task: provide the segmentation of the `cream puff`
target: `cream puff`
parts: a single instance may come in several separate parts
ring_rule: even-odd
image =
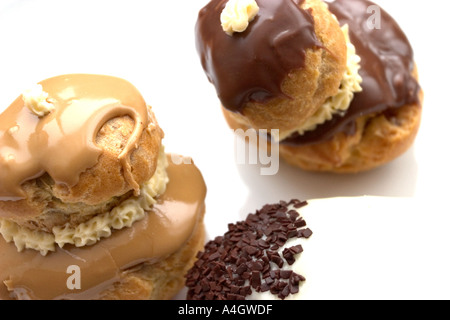
[[[111,76],[82,74],[69,74],[46,79],[21,95],[0,115],[0,261],[0,299],[170,299],[183,285],[185,272],[193,262],[197,250],[204,242],[203,216],[206,187],[200,171],[192,164],[175,164],[165,152],[162,141],[164,134],[157,122],[151,107],[147,105],[139,91],[128,81]]]
[[[226,120],[233,129],[277,130],[279,135],[271,138],[280,144],[280,154],[288,162],[306,170],[339,172],[343,173],[369,170],[391,161],[408,150],[414,141],[420,126],[423,95],[419,85],[413,51],[407,37],[392,17],[378,6],[367,0],[337,0],[329,3],[319,0],[257,0],[249,1],[229,0],[213,0],[200,11],[196,27],[196,43],[203,67],[210,81],[216,88]],[[237,28],[232,33],[227,27],[240,20],[246,20],[246,28]],[[254,15],[245,14],[248,8],[253,8]]]

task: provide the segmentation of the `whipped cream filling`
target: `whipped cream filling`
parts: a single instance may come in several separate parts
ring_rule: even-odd
[[[305,132],[315,130],[318,125],[322,124],[332,119],[334,115],[342,115],[349,107],[353,99],[355,92],[362,92],[361,84],[363,80],[359,73],[361,59],[356,53],[355,47],[350,41],[348,29],[348,25],[344,25],[342,28],[347,44],[347,66],[344,74],[337,94],[328,98],[325,102],[316,112],[313,116],[312,116],[296,130],[302,136]],[[280,138],[281,139],[285,138],[292,134],[292,132]]]
[[[0,217],[0,233],[7,242],[13,242],[20,253],[25,249],[31,249],[39,251],[42,255],[46,255],[51,251],[55,251],[57,245],[62,248],[65,244],[71,244],[80,247],[92,245],[99,241],[102,238],[109,237],[114,229],[119,230],[130,226],[135,222],[143,219],[146,213],[157,201],[157,197],[165,192],[167,184],[169,180],[167,172],[168,161],[163,147],[161,146],[156,170],[152,178],[141,186],[141,191],[139,196],[134,196],[126,200],[109,212],[98,215],[85,222],[73,227],[68,223],[63,226],[54,227],[51,233],[33,230],[21,226],[16,223]]]
[[[227,34],[231,36],[235,32],[244,32],[247,28],[249,24],[255,17],[258,13],[259,9],[258,5],[255,0],[229,0],[226,5],[220,16],[221,24],[223,29]]]

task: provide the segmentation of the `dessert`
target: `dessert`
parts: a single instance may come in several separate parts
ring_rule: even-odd
[[[420,87],[412,48],[406,36],[392,17],[378,6],[372,15],[370,10],[375,4],[367,0],[338,0],[331,2],[316,0],[255,0],[259,13],[248,17],[248,24],[244,31],[226,32],[220,17],[228,2],[224,0],[213,0],[200,11],[196,27],[197,50],[208,78],[216,88],[226,120],[232,129],[278,130],[279,134],[275,136],[278,140],[281,156],[288,162],[306,170],[346,173],[369,170],[393,160],[410,148],[418,132],[421,119],[423,94]],[[237,5],[233,15],[242,19],[242,6]],[[376,19],[381,23],[371,23]]]
[[[110,76],[83,74],[69,74],[46,79],[17,98],[0,116],[0,268],[0,299],[170,299],[183,285],[184,275],[195,257],[195,253],[204,243],[203,217],[206,188],[200,171],[192,164],[174,164],[165,152],[162,144],[163,134],[152,111],[136,88],[125,80]],[[70,285],[72,279],[76,285]]]

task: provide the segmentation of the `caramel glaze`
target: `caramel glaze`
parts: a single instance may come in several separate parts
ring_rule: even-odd
[[[74,74],[55,77],[39,82],[49,95],[48,101],[54,103],[55,111],[41,118],[31,112],[25,105],[21,96],[17,98],[7,110],[0,115],[0,201],[14,201],[24,199],[24,194],[20,184],[43,175],[46,171],[56,183],[72,187],[77,184],[80,174],[95,165],[102,150],[95,145],[95,138],[98,132],[107,121],[116,117],[128,115],[135,121],[135,128],[127,144],[119,157],[124,170],[125,178],[135,191],[139,191],[139,187],[132,177],[129,158],[143,131],[149,124],[147,105],[137,89],[127,81],[110,76],[81,74]]]
[[[220,16],[228,0],[213,0],[200,11],[196,26],[196,44],[203,68],[210,82],[213,83],[223,106],[232,112],[241,112],[245,104],[250,101],[263,102],[278,96],[285,96],[281,89],[282,83],[290,72],[304,67],[306,50],[322,46],[315,34],[313,18],[309,12],[300,8],[305,0],[258,0],[259,13],[243,33],[234,33],[231,37],[222,30]]]
[[[176,252],[188,241],[204,214],[204,201],[206,194],[206,187],[200,171],[192,164],[175,165],[171,161],[168,168],[169,180],[166,192],[162,195],[153,209],[141,221],[134,223],[132,227],[112,232],[112,236],[92,246],[79,248],[72,246],[67,246],[44,257],[38,252],[29,249],[19,254],[13,244],[8,244],[0,236],[0,299],[18,298],[23,299],[97,299],[100,293],[117,281],[121,272],[144,262],[157,262]],[[67,268],[72,265],[80,266],[81,273],[81,289],[72,291],[67,288],[66,281],[72,275],[67,273]]]
[[[363,78],[362,87],[363,91],[355,94],[353,101],[344,116],[334,115],[333,119],[302,135],[296,134],[282,141],[283,144],[294,145],[304,145],[317,143],[329,140],[337,133],[342,132],[348,135],[354,134],[356,130],[356,124],[355,119],[365,115],[395,112],[395,109],[406,105],[420,105],[419,95],[420,87],[413,74],[415,66],[413,51],[407,38],[399,26],[390,15],[381,9],[381,29],[369,29],[367,22],[373,13],[367,13],[367,9],[375,3],[365,0],[337,0],[329,4],[329,9],[338,19],[341,25],[348,24],[351,42],[355,45],[357,54],[361,57],[361,65],[360,74]]]

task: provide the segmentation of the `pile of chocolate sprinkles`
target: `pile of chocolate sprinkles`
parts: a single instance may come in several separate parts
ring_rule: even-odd
[[[198,259],[186,276],[187,296],[187,300],[243,300],[252,293],[252,289],[259,293],[269,291],[274,295],[284,300],[288,296],[299,292],[300,282],[306,281],[304,277],[290,270],[284,270],[283,266],[292,265],[303,250],[301,245],[285,248],[280,255],[279,250],[290,238],[308,238],[312,235],[312,231],[306,227],[306,223],[296,210],[290,208],[298,209],[307,205],[306,201],[292,200],[288,202],[282,201],[277,204],[266,205],[254,214],[249,214],[246,220],[228,226],[229,231],[223,236],[218,237],[206,244],[204,251],[197,254]]]

